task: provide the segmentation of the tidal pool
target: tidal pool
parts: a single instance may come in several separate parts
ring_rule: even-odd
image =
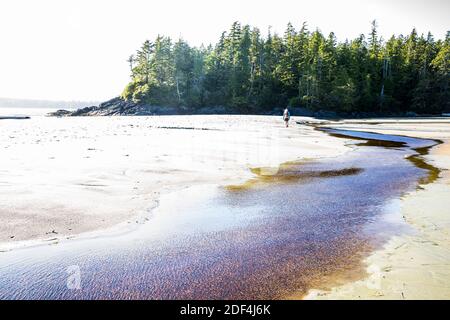
[[[307,293],[310,288],[325,286],[332,278],[345,277],[360,272],[362,259],[394,234],[408,231],[407,226],[398,217],[396,205],[403,194],[413,190],[435,172],[428,167],[407,159],[412,156],[420,160],[420,152],[433,145],[436,141],[338,130],[328,130],[329,134],[347,138],[352,137],[355,150],[344,156],[325,160],[286,163],[276,170],[252,169],[256,177],[240,185],[226,186],[212,185],[196,186],[162,196],[158,207],[152,211],[147,222],[132,231],[117,234],[75,240],[0,253],[0,299],[278,299]]]

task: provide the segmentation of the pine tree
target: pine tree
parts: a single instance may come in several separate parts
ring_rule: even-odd
[[[223,32],[216,45],[196,48],[181,39],[174,43],[168,37],[158,36],[154,42],[145,41],[139,50],[128,59],[131,73],[131,81],[124,90],[122,98],[136,102],[162,106],[177,106],[180,112],[196,112],[202,107],[221,106],[228,112],[241,113],[264,113],[287,105],[315,110],[334,110],[338,112],[393,113],[412,111],[419,113],[438,113],[444,110],[450,111],[450,73],[449,69],[450,51],[450,36],[436,42],[431,34],[419,36],[414,28],[408,36],[392,36],[386,43],[378,35],[377,24],[374,20],[367,40],[364,34],[353,40],[338,43],[333,32],[326,37],[318,30],[309,33],[305,22],[298,32],[290,22],[282,37],[272,33],[270,27],[266,37],[262,37],[258,29],[235,22],[228,32]]]

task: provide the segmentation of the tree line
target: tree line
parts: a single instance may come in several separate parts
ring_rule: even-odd
[[[194,112],[200,108],[218,106],[225,107],[227,111],[238,113],[262,113],[285,106],[306,108],[313,111],[322,110],[351,113],[360,112],[383,114],[403,113],[408,111],[424,114],[440,113],[450,108],[450,31],[445,39],[436,41],[431,34],[419,35],[414,28],[408,36],[393,36],[385,41],[378,34],[376,21],[372,21],[371,32],[366,36],[362,34],[355,39],[338,42],[333,32],[326,36],[318,30],[309,31],[305,23],[298,31],[290,23],[282,36],[270,31],[263,37],[259,29],[235,22],[228,32],[223,32],[216,45],[193,47],[181,39],[175,42],[168,37],[159,36],[153,41],[145,41],[139,50],[128,59],[132,78],[122,94],[123,99],[137,103],[178,108],[180,112]]]

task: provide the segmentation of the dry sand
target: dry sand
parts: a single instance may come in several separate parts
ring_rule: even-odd
[[[64,239],[71,236],[101,229],[134,225],[147,220],[161,193],[191,185],[205,183],[231,184],[243,181],[251,176],[250,167],[272,167],[286,161],[308,158],[331,157],[352,150],[344,145],[344,141],[295,123],[287,130],[279,117],[245,116],[174,116],[170,117],[113,117],[59,118],[33,117],[30,121],[1,120],[0,125],[0,204],[0,251],[29,244],[28,240]]]
[[[430,154],[426,156],[427,161],[442,170],[440,177],[434,184],[425,185],[420,189],[404,196],[401,202],[401,214],[404,220],[414,229],[414,233],[394,237],[380,250],[374,253],[365,260],[367,274],[365,279],[338,286],[330,290],[311,290],[306,299],[450,299],[450,172],[446,170],[450,169],[450,120],[441,119],[433,120],[407,120],[403,121],[393,120],[382,123],[378,120],[370,121],[348,121],[328,125],[338,128],[417,137],[439,139],[445,143],[432,149]]]

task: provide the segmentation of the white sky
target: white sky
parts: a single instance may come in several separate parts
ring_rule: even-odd
[[[192,44],[197,45],[216,41],[223,30],[228,30],[234,20],[260,28],[264,35],[269,25],[277,32],[282,33],[290,20],[297,28],[306,20],[311,30],[319,27],[325,34],[333,30],[339,39],[354,38],[360,33],[369,33],[371,20],[377,19],[380,33],[386,37],[394,34],[408,34],[414,25],[420,33],[432,32],[436,38],[443,38],[450,27],[450,0],[243,0],[161,0],[157,1],[133,0],[0,0],[0,97],[70,100],[104,100],[119,95],[130,77],[126,58],[135,51],[145,39],[154,39],[158,33],[176,38],[181,36]]]

